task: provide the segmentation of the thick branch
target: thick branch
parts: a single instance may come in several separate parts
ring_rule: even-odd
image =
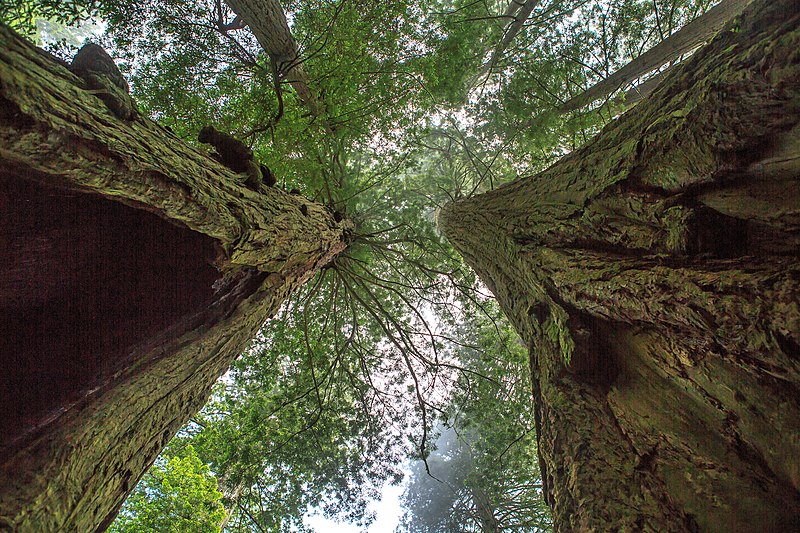
[[[313,115],[318,113],[318,107],[317,99],[309,85],[309,80],[300,60],[297,44],[292,35],[286,17],[278,0],[226,0],[231,9],[239,15],[250,28],[264,51],[276,65],[282,79],[288,79],[290,84],[294,88],[303,104],[307,106]]]
[[[491,58],[485,63],[477,74],[471,78],[469,85],[474,86],[478,81],[482,77],[493,70],[510,44],[521,30],[535,8],[539,5],[541,0],[527,0],[524,4],[520,4],[512,0],[506,10],[502,18],[513,18],[512,22],[507,27],[502,37],[492,52]]]
[[[492,56],[485,70],[491,70],[496,64],[502,56],[506,49],[521,30],[533,11],[539,4],[541,0],[528,0],[523,4],[515,14],[513,22],[507,28],[502,38],[493,51]]]
[[[608,77],[564,103],[560,108],[561,113],[577,109],[606,96],[639,77],[689,52],[715,35],[728,21],[742,12],[753,0],[724,0],[717,5],[673,34]]]

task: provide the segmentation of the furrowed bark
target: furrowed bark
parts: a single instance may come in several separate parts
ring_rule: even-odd
[[[1,27],[0,36],[0,334],[4,379],[0,390],[6,412],[0,431],[0,529],[37,532],[102,530],[110,523],[128,493],[174,433],[203,405],[214,383],[288,295],[345,248],[349,222],[337,223],[325,207],[273,187],[256,193],[243,186],[243,178],[148,120],[120,121],[59,62]]]
[[[797,141],[800,118],[800,13],[796,1],[757,2],[684,64],[675,67],[656,91],[591,141],[544,172],[445,208],[439,219],[444,232],[489,287],[530,348],[542,472],[557,531],[784,531],[800,525],[800,285],[800,196]]]

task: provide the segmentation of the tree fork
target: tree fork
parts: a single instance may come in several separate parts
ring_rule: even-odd
[[[245,188],[241,177],[147,119],[121,122],[58,61],[0,26],[0,338],[4,377],[0,390],[6,413],[0,432],[0,529],[19,531],[92,531],[106,528],[133,487],[170,438],[204,404],[213,384],[289,294],[345,248],[349,221],[337,222],[325,207],[273,187],[258,193]]]
[[[657,90],[586,145],[543,172],[476,197],[455,202],[444,209],[439,220],[446,235],[493,292],[530,349],[542,474],[558,531],[778,531],[800,525],[800,305],[800,249],[797,126],[800,121],[800,12],[796,0],[756,1],[709,44],[673,70]]]

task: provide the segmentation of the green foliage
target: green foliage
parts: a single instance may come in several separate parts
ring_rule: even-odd
[[[114,531],[212,531],[223,518],[214,473],[223,492],[229,531],[303,531],[303,516],[313,509],[365,526],[371,520],[366,508],[385,482],[399,483],[405,458],[426,458],[434,480],[421,460],[413,464],[403,531],[475,531],[492,526],[531,532],[551,527],[541,496],[527,359],[475,277],[435,230],[436,213],[445,203],[496,188],[522,175],[540,170],[584,143],[624,108],[612,99],[563,115],[558,107],[709,8],[709,0],[624,0],[620,2],[553,0],[538,3],[523,28],[488,71],[484,68],[511,21],[502,17],[507,1],[438,0],[385,2],[298,0],[283,2],[311,88],[320,103],[316,116],[301,104],[285,79],[281,87],[286,112],[277,124],[278,99],[269,60],[248,29],[222,31],[219,22],[234,19],[224,2],[168,0],[0,0],[3,21],[33,36],[39,20],[68,23],[94,16],[108,24],[103,41],[131,81],[133,96],[143,111],[190,143],[206,123],[242,138],[271,169],[281,188],[296,188],[349,218],[355,225],[349,248],[292,299],[218,385],[212,400],[181,432],[136,489],[112,527]],[[568,362],[574,347],[561,315],[550,316],[544,326]]]
[[[386,479],[400,479],[396,465],[403,452],[402,440],[384,430],[382,413],[377,412],[375,392],[359,380],[363,378],[358,360],[337,351],[337,346],[323,339],[311,341],[315,328],[335,326],[322,323],[305,323],[300,313],[287,310],[271,324],[266,337],[258,340],[260,345],[237,361],[225,384],[221,385],[213,400],[194,420],[181,439],[193,444],[218,473],[229,499],[237,501],[228,529],[234,531],[256,528],[265,531],[288,531],[302,529],[302,517],[313,507],[353,522],[368,521],[365,513],[366,503],[377,495]],[[324,298],[331,295],[321,288],[318,301],[307,300],[308,304],[324,305]],[[308,341],[307,351],[300,349]]]
[[[167,448],[138,484],[127,500],[118,517],[108,529],[113,533],[143,532],[184,533],[207,533],[218,532],[226,513],[221,502],[222,494],[217,487],[217,480],[210,472],[209,467],[200,460],[193,446],[184,446],[178,453],[173,454],[174,446]]]
[[[461,364],[471,371],[461,374],[443,414],[435,450],[428,458],[427,465],[419,461],[412,464],[410,482],[403,496],[404,515],[398,532],[513,531],[551,531],[552,525],[548,510],[543,500],[538,460],[530,377],[527,356],[510,327],[493,308],[489,315],[494,317],[469,320],[461,326],[461,344],[455,351]]]
[[[24,35],[35,38],[37,31],[37,21],[46,20],[63,24],[74,24],[83,19],[87,18],[94,10],[95,4],[94,0],[0,0],[0,22],[8,25],[16,31]]]

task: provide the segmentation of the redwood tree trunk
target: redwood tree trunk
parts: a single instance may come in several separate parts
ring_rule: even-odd
[[[0,529],[37,532],[102,530],[111,522],[124,499],[169,439],[204,404],[212,386],[286,297],[344,248],[349,222],[337,223],[323,206],[275,188],[254,192],[244,186],[240,177],[148,120],[121,121],[56,60],[0,27],[0,353],[3,371],[0,392],[5,415],[0,423]]]
[[[447,207],[439,219],[446,234],[490,288],[530,348],[541,466],[558,531],[790,531],[800,525],[800,224],[798,121],[800,117],[800,12],[796,0],[757,1],[705,48],[674,70],[652,95],[599,134],[592,142],[542,173]]]

